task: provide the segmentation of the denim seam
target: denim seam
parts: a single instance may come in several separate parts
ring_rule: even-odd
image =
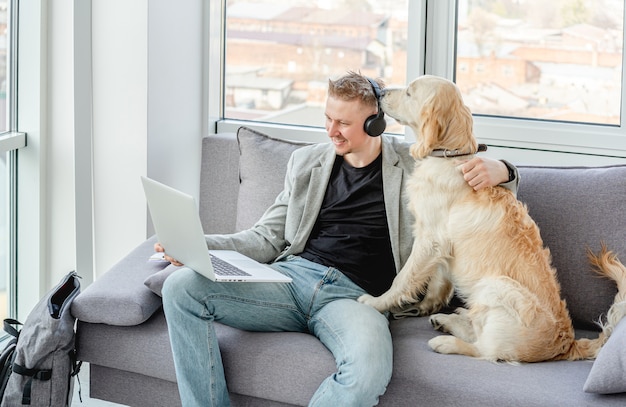
[[[202,301],[205,304],[209,303],[213,300],[217,300],[230,301],[236,303],[242,303],[265,307],[269,308],[284,309],[295,311],[301,313],[298,307],[288,304],[281,304],[273,302],[260,301],[256,300],[252,300],[229,295],[218,294],[216,295],[209,295],[203,298]]]

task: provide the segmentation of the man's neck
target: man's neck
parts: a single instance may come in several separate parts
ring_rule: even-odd
[[[362,168],[372,163],[380,154],[382,150],[382,142],[380,137],[375,137],[377,138],[372,138],[372,143],[368,143],[364,148],[358,151],[348,153],[344,155],[344,160],[350,165],[355,168]]]

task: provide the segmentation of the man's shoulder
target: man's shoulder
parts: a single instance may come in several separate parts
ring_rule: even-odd
[[[413,143],[406,141],[403,137],[390,135],[383,135],[384,139],[382,139],[396,151],[403,154],[409,151],[410,147]]]
[[[404,140],[404,138],[397,136],[384,135],[383,142],[384,149],[387,149],[387,154],[392,156],[395,154],[396,157],[391,157],[391,160],[397,159],[399,161],[405,162],[412,165],[414,163],[414,159],[410,153],[410,147],[412,143]]]
[[[327,142],[323,143],[315,143],[307,145],[296,150],[292,154],[292,156],[298,158],[303,158],[315,156],[318,157],[331,150],[334,150],[333,146]]]

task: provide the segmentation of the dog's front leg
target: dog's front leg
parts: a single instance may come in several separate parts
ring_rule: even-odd
[[[410,308],[419,312],[419,315],[430,315],[438,311],[449,303],[454,293],[453,285],[440,266],[437,271],[434,272],[428,283],[425,295],[419,302]]]
[[[404,305],[416,302],[419,294],[423,293],[428,281],[437,270],[439,264],[432,255],[432,251],[425,248],[414,245],[411,255],[402,269],[396,276],[389,290],[377,297],[366,294],[358,298],[359,302],[370,305],[381,312],[402,308]]]

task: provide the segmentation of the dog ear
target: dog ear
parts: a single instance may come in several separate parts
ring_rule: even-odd
[[[426,156],[421,156],[421,140],[418,139],[416,142],[410,145],[409,151],[412,157],[416,159],[421,159],[425,157]]]
[[[418,145],[410,151],[414,157],[420,159],[426,157],[434,150],[439,148],[458,149],[466,151],[477,151],[477,142],[473,134],[473,120],[471,112],[468,107],[464,105],[462,96],[455,86],[448,87],[443,86],[425,102],[420,114],[420,131]]]
[[[471,111],[463,102],[461,95],[457,92],[459,97],[455,100],[454,107],[451,112],[453,116],[450,122],[450,127],[448,131],[449,142],[456,146],[464,151],[477,151],[478,145],[473,133],[473,119]]]
[[[443,121],[444,120],[442,108],[438,98],[434,93],[425,101],[420,112],[420,133],[418,136],[418,142],[415,149],[410,150],[415,159],[421,159],[427,156],[440,145],[442,132],[445,131],[446,125]]]

